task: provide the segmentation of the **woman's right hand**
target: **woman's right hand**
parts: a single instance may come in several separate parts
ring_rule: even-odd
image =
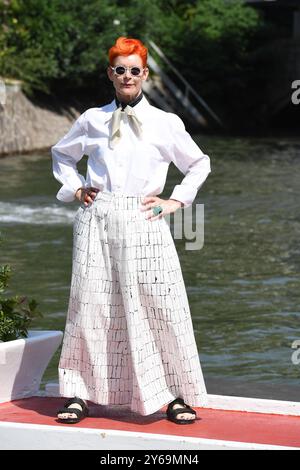
[[[81,187],[83,188],[78,188],[78,189],[75,194],[75,197],[81,202],[83,202],[86,206],[90,203],[93,202],[96,196],[96,195],[99,191],[99,189],[98,188],[90,187],[85,188]]]

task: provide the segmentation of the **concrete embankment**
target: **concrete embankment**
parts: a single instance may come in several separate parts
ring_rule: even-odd
[[[53,103],[53,106],[44,106],[29,99],[22,91],[20,82],[16,81],[12,81],[9,83],[5,83],[5,95],[3,92],[3,81],[2,84],[2,91],[0,103],[0,156],[19,153],[24,153],[37,150],[46,149],[57,142],[70,128],[75,119],[80,115],[80,112],[73,107],[59,107]]]

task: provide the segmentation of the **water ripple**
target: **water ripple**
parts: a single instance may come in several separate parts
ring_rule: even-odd
[[[59,206],[55,204],[47,205],[33,205],[19,204],[7,202],[0,202],[0,222],[8,224],[34,224],[49,225],[58,224],[69,225],[73,223],[74,217],[76,212],[76,208],[74,209]]]

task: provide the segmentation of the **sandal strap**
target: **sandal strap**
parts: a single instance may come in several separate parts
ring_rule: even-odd
[[[68,399],[64,406],[66,408],[71,405],[75,404],[79,404],[82,408],[83,411],[86,407],[86,405],[83,400],[77,397],[73,397],[73,398]]]
[[[168,408],[172,408],[174,406],[172,405],[179,404],[183,406],[185,404],[183,399],[180,397],[177,398],[170,403],[168,404]]]
[[[184,407],[184,406],[189,407],[189,405],[187,405],[181,397],[179,397],[177,398],[170,403],[169,402],[168,409],[174,408],[172,407],[177,404],[178,404]]]
[[[83,412],[77,408],[73,408],[71,407],[69,408],[63,408],[58,411],[58,414],[68,413],[72,413],[76,414],[77,418],[80,418],[82,416]]]
[[[179,414],[189,413],[195,415],[196,415],[196,412],[194,410],[185,408],[179,408],[174,410],[174,409],[169,411],[168,416],[170,416],[174,418]]]
[[[196,415],[196,412],[188,405],[187,405],[181,397],[178,397],[168,405],[167,412],[168,416],[175,417],[179,414],[184,413],[189,413],[195,415]],[[182,408],[173,409],[175,408],[173,408],[175,404],[183,405],[182,406]]]

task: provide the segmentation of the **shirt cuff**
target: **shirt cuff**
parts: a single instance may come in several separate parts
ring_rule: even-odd
[[[181,184],[182,185],[176,185],[169,199],[175,199],[183,203],[184,204],[183,208],[189,207],[193,202],[197,194],[197,188],[195,189],[189,186]]]
[[[76,199],[75,196],[77,190],[81,187],[85,187],[85,180],[83,176],[79,175],[77,182],[78,183],[72,181],[72,184],[68,183],[68,182],[63,185],[59,190],[56,195],[57,199],[63,202],[72,202]]]

